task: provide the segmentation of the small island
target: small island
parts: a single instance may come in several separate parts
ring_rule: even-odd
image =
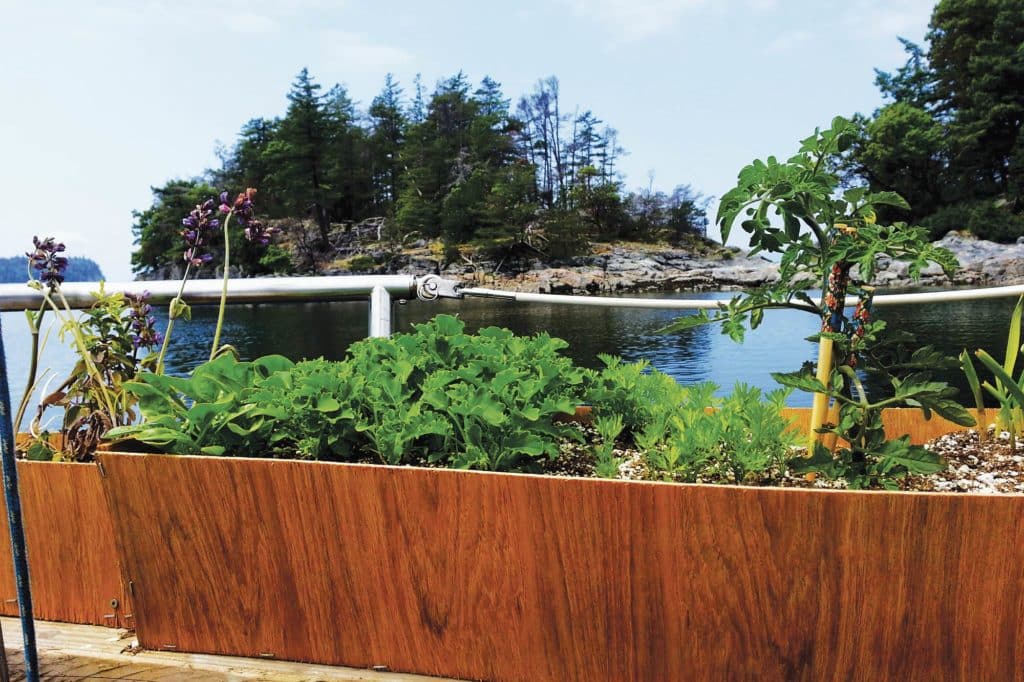
[[[91,259],[82,257],[69,257],[68,267],[64,274],[65,281],[72,282],[97,282],[105,278],[98,264]],[[26,256],[13,256],[11,257],[0,257],[0,283],[24,283],[31,278],[27,268]]]
[[[389,73],[379,94],[363,109],[341,84],[325,88],[303,67],[286,95],[287,108],[282,116],[254,118],[243,124],[233,145],[219,148],[220,167],[153,188],[153,205],[135,213],[133,270],[139,279],[177,279],[183,271],[180,216],[227,187],[257,188],[261,216],[278,236],[268,249],[257,248],[238,233],[230,244],[232,276],[374,273],[429,273],[516,290],[574,294],[725,289],[759,286],[776,276],[776,265],[760,256],[719,244],[707,237],[711,199],[678,179],[669,191],[655,188],[653,172],[647,186],[628,190],[617,163],[626,152],[615,129],[587,107],[563,100],[557,77],[538,79],[532,90],[513,100],[489,75],[475,83],[463,72],[441,79],[429,93],[420,77],[404,88]],[[826,161],[847,185],[905,196],[907,204],[879,208],[879,221],[920,226],[958,256],[963,266],[950,280],[938,268],[921,272],[923,284],[1003,284],[1024,281],[1024,219],[1019,188],[1012,180],[1013,136],[998,136],[1002,111],[987,111],[983,101],[960,96],[974,80],[939,39],[926,48],[904,41],[908,62],[893,73],[878,71],[875,82],[887,102],[869,116],[856,114],[854,138]],[[876,285],[898,287],[912,284],[905,263],[879,261]],[[983,114],[992,131],[984,143],[969,123]],[[217,263],[224,248],[219,234],[207,245]],[[1008,83],[989,79],[993,94],[1007,93]],[[219,277],[215,268],[204,268],[194,276]]]

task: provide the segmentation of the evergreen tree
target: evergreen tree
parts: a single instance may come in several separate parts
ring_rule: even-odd
[[[371,123],[371,130],[369,138],[370,173],[372,188],[372,205],[378,214],[387,213],[398,196],[400,172],[400,153],[405,137],[407,120],[401,105],[402,91],[392,74],[386,74],[383,90],[372,102],[368,111]]]
[[[514,116],[499,83],[486,75],[475,89],[462,71],[438,83],[427,102],[419,75],[415,78],[413,100],[403,109],[403,91],[390,73],[366,112],[360,112],[344,88],[336,84],[325,93],[306,68],[300,71],[287,94],[288,109],[281,118],[254,118],[243,125],[231,150],[220,155],[223,164],[200,180],[173,181],[154,191],[154,206],[136,215],[135,231],[140,247],[132,260],[138,273],[178,263],[180,220],[194,205],[224,189],[258,188],[260,215],[273,218],[312,219],[316,228],[308,233],[302,225],[286,226],[291,232],[290,247],[303,255],[298,259],[312,264],[327,251],[331,223],[373,216],[391,216],[392,235],[402,240],[409,236],[442,237],[451,244],[472,242],[498,250],[523,242],[544,244],[551,255],[571,255],[586,249],[586,238],[608,239],[667,231],[669,199],[658,194],[659,216],[649,231],[632,214],[615,167],[621,151],[614,131],[588,110],[573,116],[564,114],[555,77],[539,80],[533,92],[520,99]],[[279,248],[270,253],[248,247],[232,232],[233,261],[249,272],[286,270],[292,267],[288,253]]]
[[[934,96],[939,114],[949,118],[950,143],[957,153],[951,157],[951,169],[964,187],[973,187],[975,195],[1003,194],[1019,204],[1022,198],[1024,151],[1024,0],[941,0],[934,10],[927,38],[930,42],[929,59],[934,80]]]
[[[330,133],[329,114],[325,105],[325,97],[319,93],[321,86],[314,81],[307,69],[303,67],[287,96],[289,104],[286,114],[279,124],[277,133],[266,152],[274,170],[270,178],[276,190],[281,193],[284,209],[294,216],[310,215],[317,224],[321,241],[327,243],[330,231],[329,200],[329,188],[327,184],[327,143]]]
[[[271,180],[274,168],[273,162],[268,152],[277,132],[279,121],[262,118],[254,118],[243,125],[237,142],[219,170],[213,173],[213,184],[220,187],[257,188],[260,193],[260,206],[265,215],[280,217],[287,215],[283,209],[284,197]]]
[[[945,169],[948,158],[948,144],[944,138],[943,126],[924,109],[909,102],[898,101],[882,108],[865,125],[863,138],[856,152],[866,177],[873,186],[896,192],[905,198],[911,207],[910,211],[894,209],[884,216],[915,222],[934,213],[949,196],[950,188],[946,187]]]
[[[183,266],[183,249],[181,237],[182,219],[197,205],[219,193],[215,188],[198,179],[185,180],[172,180],[162,187],[151,187],[155,202],[143,212],[133,211],[134,224],[132,230],[137,248],[132,255],[132,271],[146,276],[159,268]]]
[[[873,190],[890,190],[900,192],[912,206],[910,213],[888,208],[892,218],[920,221],[937,237],[952,229],[970,229],[982,237],[1011,241],[1024,231],[1024,150],[1024,20],[1024,0],[941,0],[932,12],[927,50],[902,39],[909,60],[894,73],[877,72],[876,84],[892,102],[875,112],[870,119],[861,119],[862,134],[849,155],[851,172],[868,180]]]
[[[323,105],[325,129],[325,201],[330,219],[336,221],[360,219],[369,216],[372,197],[370,170],[366,132],[358,125],[355,106],[344,87],[336,84],[326,95]]]

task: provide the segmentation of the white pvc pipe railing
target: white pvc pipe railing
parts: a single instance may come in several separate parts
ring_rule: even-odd
[[[386,336],[390,334],[392,321],[391,304],[394,298],[427,300],[470,297],[491,298],[526,303],[648,309],[679,310],[717,309],[725,303],[725,299],[676,299],[547,294],[505,291],[485,288],[463,287],[460,283],[433,275],[418,277],[407,275],[345,276],[238,279],[229,281],[228,303],[258,303],[366,300],[370,303],[369,336]],[[874,306],[935,303],[1013,297],[1024,294],[1024,284],[998,287],[882,295],[874,296]],[[107,292],[117,291],[136,294],[148,290],[150,303],[164,305],[177,295],[180,283],[172,280],[105,283]],[[42,294],[24,284],[0,284],[0,312],[38,308],[42,300]],[[217,304],[221,296],[222,281],[213,279],[189,280],[182,295],[190,305]],[[60,289],[72,308],[85,308],[93,304],[92,292],[98,289],[98,283],[65,283]]]
[[[683,310],[717,309],[725,303],[725,299],[679,299],[612,297],[566,295],[513,292],[481,288],[464,288],[459,292],[465,296],[502,299],[525,303],[534,303],[627,308]],[[1024,284],[1000,287],[930,292],[878,295],[873,298],[873,305],[878,306],[905,304],[922,304],[1010,297],[1024,294]],[[821,301],[812,297],[815,302]]]
[[[242,279],[229,280],[227,301],[232,304],[362,300],[370,301],[369,336],[389,336],[391,331],[391,308],[392,296],[401,299],[416,298],[427,279],[433,282],[441,278],[419,278],[409,275],[339,276]],[[105,291],[138,294],[148,291],[148,301],[154,305],[168,304],[178,294],[181,284],[173,280],[110,282],[104,283]],[[43,302],[42,293],[24,284],[0,284],[0,311],[35,309]],[[189,305],[218,304],[222,294],[223,281],[219,279],[195,279],[186,283],[182,297]],[[99,289],[98,283],[77,282],[60,285],[63,296],[71,308],[87,308],[94,303],[93,293]]]
[[[368,276],[331,276],[231,279],[228,285],[228,303],[252,303],[330,301],[367,299],[375,287],[382,287],[389,295],[400,298],[416,298],[417,278],[410,275],[372,275]],[[150,304],[166,304],[177,295],[181,281],[171,280],[150,281],[105,282],[106,292],[122,292],[136,294],[148,291]],[[7,311],[37,308],[42,300],[41,293],[23,284],[0,284],[0,310]],[[191,305],[216,304],[220,300],[223,283],[221,279],[193,279],[186,283],[182,298]],[[98,283],[69,282],[61,285],[61,290],[72,308],[90,307],[94,301],[92,295],[98,288]]]
[[[373,338],[390,336],[392,324],[391,296],[385,287],[379,285],[372,289],[369,300],[370,304],[369,337]]]

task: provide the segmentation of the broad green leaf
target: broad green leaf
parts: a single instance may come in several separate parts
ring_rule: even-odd
[[[328,413],[335,412],[341,409],[341,405],[338,400],[330,396],[321,396],[317,401],[316,406],[316,410],[323,413]]]
[[[715,322],[720,321],[720,318],[710,318],[705,310],[699,310],[695,315],[685,315],[677,318],[674,322],[658,331],[660,333],[669,333],[688,330]]]
[[[904,198],[895,192],[886,191],[869,194],[866,199],[866,203],[873,205],[887,205],[897,207],[906,210],[911,208]]]
[[[937,455],[923,447],[910,444],[908,435],[897,439],[887,441],[877,453],[878,458],[887,466],[899,465],[903,467],[909,472],[915,474],[929,474],[944,470],[944,465]]]
[[[795,372],[793,373],[771,373],[771,376],[779,383],[787,387],[803,391],[814,393],[830,393],[825,385],[812,374],[803,372]]]

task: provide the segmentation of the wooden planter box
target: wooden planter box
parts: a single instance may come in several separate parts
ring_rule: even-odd
[[[893,438],[909,434],[911,443],[922,444],[948,433],[965,430],[965,428],[934,414],[930,420],[923,419],[921,410],[913,408],[888,408],[883,411],[883,422],[887,436]],[[810,408],[785,408],[782,414],[791,420],[794,429],[805,433],[809,432],[811,412]],[[968,409],[971,415],[977,418],[977,409]],[[995,410],[989,410],[990,415],[994,418]]]
[[[132,627],[131,608],[124,592],[112,523],[98,468],[95,464],[83,464],[19,461],[17,467],[35,617],[39,619],[119,627]],[[5,513],[0,525],[0,571],[0,614],[17,616],[18,609],[7,519]]]
[[[1014,679],[1024,666],[1024,496],[1000,496],[828,491],[664,484],[306,462],[103,453],[99,456],[126,576],[131,582],[139,641],[146,648],[279,658],[497,681],[548,680],[813,679]]]

